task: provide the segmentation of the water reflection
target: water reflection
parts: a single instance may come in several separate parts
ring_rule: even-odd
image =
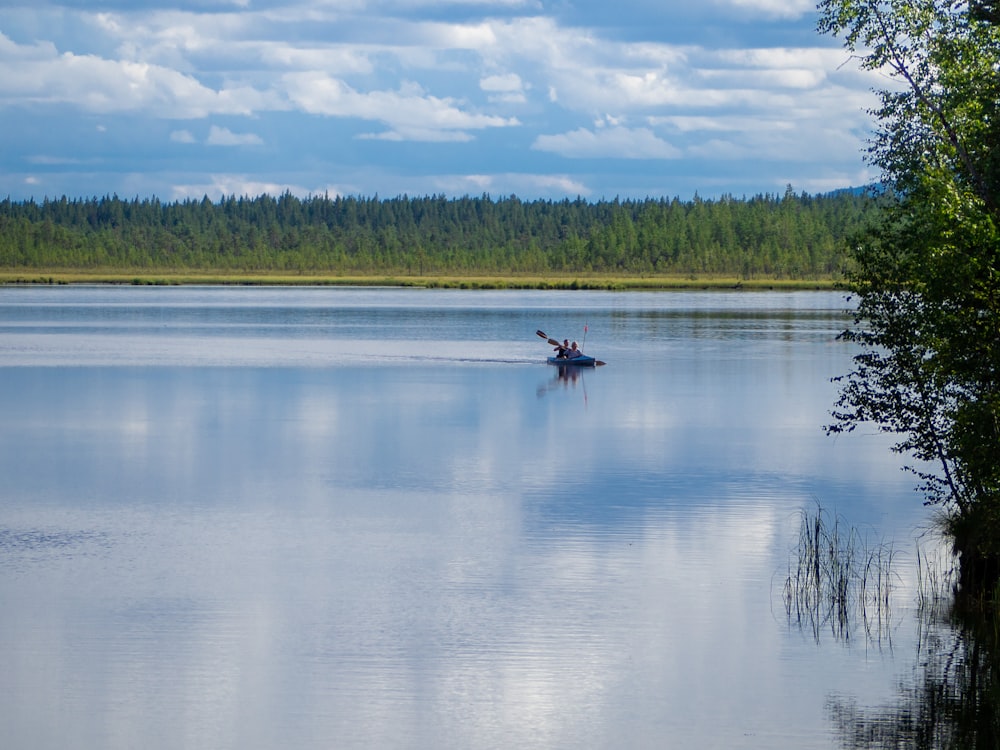
[[[552,390],[575,388],[579,385],[583,388],[584,395],[586,395],[586,385],[585,378],[593,372],[594,368],[582,368],[577,366],[559,365],[551,367],[553,374],[546,383],[539,386],[537,390],[538,397],[542,397]]]
[[[830,442],[821,429],[849,351],[836,342],[838,295],[635,295],[343,290],[70,289],[0,291],[0,478],[0,695],[0,723],[11,748],[190,748],[465,747],[728,747],[824,750],[832,743],[825,698],[863,687],[862,698],[885,695],[896,678],[892,657],[873,665],[866,650],[791,636],[771,596],[801,509],[817,497],[852,518],[904,533],[919,507],[878,434]],[[575,372],[548,366],[536,329],[563,331],[587,324],[607,367]]]
[[[871,707],[861,707],[855,699],[837,695],[830,700],[829,710],[844,748],[871,750],[914,748],[933,750],[994,750],[1000,746],[1000,623],[997,613],[961,613],[954,610],[943,613],[930,609],[921,615],[921,632],[911,679],[903,680],[894,703]]]

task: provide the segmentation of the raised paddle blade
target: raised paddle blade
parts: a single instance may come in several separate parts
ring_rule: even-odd
[[[536,333],[539,337],[546,339],[548,344],[555,346],[561,346],[560,342],[548,337],[545,333],[540,330],[537,330]]]

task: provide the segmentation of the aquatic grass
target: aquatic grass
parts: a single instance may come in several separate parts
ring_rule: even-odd
[[[892,596],[898,576],[894,569],[898,554],[891,541],[873,538],[872,534],[862,534],[857,528],[845,526],[842,519],[817,505],[814,512],[802,511],[798,542],[791,556],[782,594],[788,622],[810,629],[816,639],[828,627],[833,637],[849,640],[856,623],[860,621],[869,639],[880,641],[889,636],[892,613]]]
[[[993,624],[996,630],[996,642],[1000,643],[1000,580],[990,588],[974,588],[970,591],[963,587],[961,557],[956,551],[951,529],[952,518],[944,513],[935,520],[934,526],[917,539],[917,605],[921,613],[940,614],[958,611],[971,618],[982,618],[984,622]]]
[[[954,603],[954,595],[958,580],[958,560],[942,532],[938,530],[931,530],[917,538],[916,551],[917,573],[917,606],[921,612],[949,610]]]

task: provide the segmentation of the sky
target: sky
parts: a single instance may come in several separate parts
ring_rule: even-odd
[[[0,5],[0,199],[118,197],[176,200],[269,194],[379,196],[517,196],[522,199],[709,198],[795,192],[819,193],[867,184],[878,178],[863,159],[879,79],[858,70],[838,40],[817,34],[814,0],[160,0],[4,0]]]

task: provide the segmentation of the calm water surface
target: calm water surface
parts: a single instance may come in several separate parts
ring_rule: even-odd
[[[830,701],[884,702],[913,660],[912,583],[903,569],[892,625],[874,640],[861,632],[846,641],[789,624],[779,595],[802,512],[821,505],[896,542],[904,558],[927,514],[884,438],[870,433],[830,439],[822,431],[837,391],[828,378],[847,371],[853,351],[835,338],[846,322],[838,293],[557,293],[376,289],[0,288],[0,744],[11,749],[126,748],[830,748],[839,746]],[[550,349],[536,332],[578,340],[608,366],[564,376],[543,361]]]

